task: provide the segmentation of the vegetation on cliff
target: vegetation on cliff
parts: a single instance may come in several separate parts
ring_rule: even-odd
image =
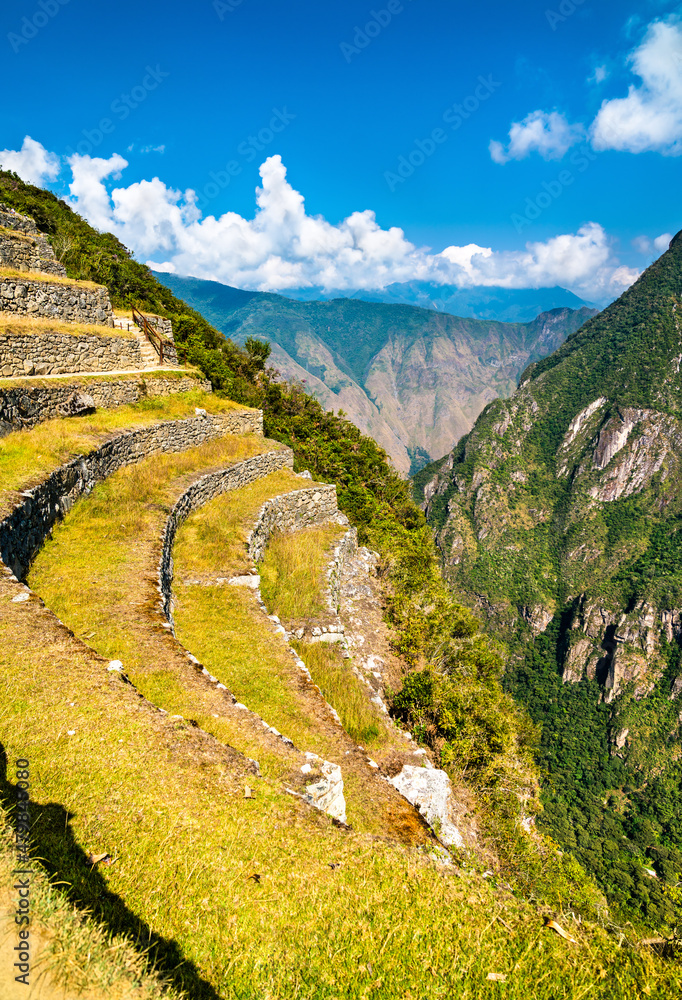
[[[571,336],[554,355],[529,367],[513,399],[492,403],[453,453],[420,474],[415,489],[436,532],[448,581],[467,604],[486,614],[492,630],[506,639],[512,652],[504,686],[527,707],[542,734],[538,761],[545,774],[540,824],[601,881],[617,915],[651,926],[674,927],[682,915],[682,828],[679,817],[682,805],[680,664],[682,575],[679,548],[682,526],[682,375],[682,240],[679,235],[668,250],[618,301]]]

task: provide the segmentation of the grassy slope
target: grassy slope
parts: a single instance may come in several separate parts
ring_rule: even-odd
[[[82,454],[87,454],[114,433],[148,425],[161,420],[174,420],[193,416],[196,407],[204,408],[211,414],[227,412],[238,407],[230,401],[198,390],[166,397],[149,398],[111,410],[100,410],[95,413],[65,420],[57,418],[43,423],[28,431],[13,432],[0,440],[0,511],[16,501],[16,492],[34,485],[59,466]]]
[[[313,998],[422,996],[426,979],[431,996],[488,997],[499,987],[486,981],[489,971],[507,975],[509,997],[572,998],[587,993],[610,1000],[650,991],[661,997],[674,997],[681,986],[678,973],[644,953],[619,950],[602,931],[570,927],[580,943],[573,947],[544,929],[536,911],[480,878],[437,866],[413,851],[339,830],[262,779],[255,778],[243,760],[198,730],[154,711],[33,599],[21,605],[9,601],[20,586],[0,579],[0,650],[3,742],[9,761],[25,756],[31,760],[35,849],[75,906],[88,909],[110,932],[134,934],[141,945],[151,945],[154,964],[195,1000],[215,997]],[[117,861],[109,868],[88,872],[83,852],[107,850]],[[244,781],[255,787],[255,799],[243,798]],[[5,794],[11,794],[11,774],[2,780]]]
[[[204,756],[188,754],[204,738],[180,725],[174,735],[184,741],[183,753],[149,733],[133,738],[128,726],[130,705],[139,722],[140,704],[134,697],[124,712],[117,687],[99,696],[102,665],[85,654],[63,630],[53,637],[44,617],[27,629],[26,606],[3,606],[4,643],[1,655],[13,679],[9,690],[11,710],[3,716],[3,734],[11,753],[35,748],[42,770],[36,801],[68,802],[76,815],[73,827],[62,821],[36,824],[39,850],[72,885],[70,896],[86,901],[113,926],[127,925],[129,918],[96,881],[92,890],[85,885],[76,842],[88,843],[93,829],[99,842],[117,842],[129,849],[129,812],[119,815],[120,787],[128,786],[131,806],[152,801],[158,830],[168,821],[172,849],[155,857],[167,874],[178,872],[196,837],[187,841],[186,811],[202,814],[210,832],[220,827],[215,796],[195,803],[193,777],[184,796],[177,797],[178,767],[188,769],[203,759],[206,773],[225,774]],[[432,596],[432,553],[419,516],[379,450],[346,421],[324,413],[306,394],[280,386],[262,371],[262,354],[241,352],[224,343],[208,323],[162,288],[112,235],[98,234],[49,193],[25,185],[12,175],[0,174],[0,198],[33,216],[53,241],[71,276],[106,283],[116,306],[131,305],[171,316],[183,354],[201,366],[218,388],[228,389],[235,399],[264,407],[267,433],[293,445],[299,469],[308,465],[321,480],[338,482],[341,503],[366,540],[382,549],[396,590],[409,593],[412,609],[421,590],[427,605]],[[414,921],[396,934],[387,897],[372,891],[380,921],[368,924],[364,915],[340,928],[332,949],[309,955],[309,944],[321,925],[310,920],[310,892],[300,905],[285,906],[281,922],[263,913],[263,923],[248,922],[237,941],[230,988],[238,995],[250,995],[255,976],[267,996],[267,979],[275,983],[272,995],[290,995],[300,981],[306,983],[300,995],[324,995],[314,990],[328,977],[327,959],[340,972],[339,989],[347,995],[367,995],[373,979],[358,974],[358,961],[372,954],[371,965],[378,966],[369,927],[393,931],[380,954],[380,967],[394,984],[420,992],[422,976],[414,959],[415,933],[428,934],[435,959],[431,974],[468,996],[489,995],[490,985],[480,983],[489,959],[530,955],[538,942],[525,934],[530,912],[521,904],[504,902],[507,924],[519,928],[518,941],[495,935],[495,925],[483,924],[477,899],[468,907],[459,890],[448,896],[439,877],[421,884],[412,907]],[[150,882],[144,851],[136,841],[128,853],[137,859],[125,876],[127,899],[166,928],[184,927],[180,939],[193,955],[211,955],[211,977],[217,982],[215,944],[226,937],[217,932],[213,914],[205,920],[204,934],[183,919],[178,904],[199,913],[203,883],[181,882],[193,894],[166,911],[158,905],[159,870]],[[546,977],[547,996],[567,995],[600,979],[593,951],[581,951],[575,961],[549,938],[549,959],[557,961]],[[667,975],[649,964],[627,972],[607,939],[593,938],[605,961],[616,960],[611,996],[631,995],[647,982],[663,996],[675,994],[675,986],[662,984]],[[72,754],[51,727],[62,718],[62,734],[85,709],[87,726],[81,753]],[[419,636],[406,631],[405,620],[393,610],[399,643],[432,656]],[[393,856],[379,880],[396,904],[402,899]],[[526,996],[536,978],[522,968],[511,995]],[[291,925],[300,928],[295,954],[284,959],[279,943],[290,936]],[[175,975],[190,983],[193,998],[204,995],[188,965]],[[333,906],[325,902],[315,916],[338,920],[337,895],[332,888]],[[441,922],[440,915],[457,900],[462,923]],[[484,955],[470,951],[473,941],[494,934]],[[468,963],[452,969],[452,958],[459,953],[469,955]],[[128,757],[121,770],[117,726]],[[306,855],[305,878],[314,877],[313,855]],[[216,845],[207,837],[207,858],[219,857]],[[162,780],[168,757],[173,763],[172,781]],[[160,964],[178,966],[172,948]],[[74,694],[82,695],[77,714],[69,710]],[[242,964],[249,950],[260,966]],[[338,956],[347,940],[350,963]],[[145,716],[155,734],[158,715]],[[291,862],[292,834],[287,830],[288,856]],[[492,901],[486,884],[479,899]],[[240,833],[231,842],[250,844]],[[272,813],[262,827],[273,830]],[[160,881],[173,886],[175,875]],[[42,815],[54,821],[53,810]]]

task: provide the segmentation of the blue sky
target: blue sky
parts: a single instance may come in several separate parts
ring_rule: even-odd
[[[0,162],[68,197],[98,227],[112,229],[143,259],[162,267],[252,287],[283,288],[315,283],[340,288],[414,278],[523,287],[559,283],[595,300],[612,298],[665,247],[665,237],[682,227],[679,190],[682,146],[682,4],[651,0],[527,0],[523,4],[485,0],[474,5],[445,0],[296,0],[243,0],[98,4],[79,0],[5,0],[0,15],[5,80],[13,82],[1,113]],[[255,187],[265,190],[257,211]]]

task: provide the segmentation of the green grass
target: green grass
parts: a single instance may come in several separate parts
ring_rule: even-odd
[[[182,526],[177,534],[174,553],[176,564],[176,579],[211,579],[241,574],[252,566],[246,551],[246,540],[261,507],[272,497],[303,488],[301,479],[288,470],[283,469],[262,478],[245,488],[217,498],[194,513]]]
[[[179,1000],[180,994],[155,976],[143,954],[135,948],[133,942],[107,934],[106,929],[69,904],[57,887],[51,885],[40,865],[35,865],[31,883],[31,906],[34,924],[29,929],[32,982],[40,975],[46,997],[53,989],[57,995],[64,989],[91,997],[105,995],[116,1000]],[[5,960],[16,944],[14,918],[9,912],[11,887],[16,878],[11,872],[18,866],[8,814],[0,807],[0,901],[3,911],[0,921],[0,950]],[[3,960],[0,970],[0,983],[10,982],[9,969]]]
[[[6,582],[0,586],[1,730],[9,761],[23,755],[31,759],[35,850],[58,884],[54,889],[114,934],[137,932],[142,948],[150,942],[156,961],[193,1000],[290,1000],[368,1000],[510,997],[515,1000],[575,1000],[582,997],[616,1000],[647,996],[674,1000],[682,987],[681,969],[642,950],[619,949],[613,938],[596,928],[565,924],[578,943],[574,946],[546,931],[536,910],[477,876],[436,865],[420,853],[345,832],[261,780],[248,778],[256,798],[243,799],[243,777],[236,766],[203,748],[195,729],[160,718],[62,633],[55,632],[35,604],[11,605]],[[84,852],[107,850],[119,860],[109,868],[90,873],[83,865]],[[486,980],[490,971],[508,975],[504,987]]]
[[[49,420],[31,429],[13,432],[0,440],[0,509],[3,505],[3,493],[24,489],[39,482],[44,476],[78,455],[84,454],[97,447],[112,433],[144,426],[163,420],[172,420],[194,416],[195,407],[202,407],[212,414],[224,413],[241,408],[230,401],[197,390],[168,397],[147,398],[135,404],[125,405],[112,410],[99,410],[93,414],[75,418]]]
[[[335,709],[340,717],[344,728],[356,742],[369,747],[383,743],[385,724],[370,701],[367,688],[351,671],[347,662],[343,660],[336,644],[299,642],[294,644],[297,651],[306,664],[315,683],[319,686],[324,697]]]
[[[194,1000],[290,1000],[392,1000],[396,998],[488,998],[503,993],[515,1000],[591,997],[614,1000],[650,995],[672,1000],[682,988],[682,971],[644,951],[621,949],[604,931],[563,920],[579,944],[571,945],[545,930],[537,910],[475,875],[435,864],[420,851],[360,833],[342,831],[267,779],[254,776],[244,758],[188,723],[163,716],[106,668],[106,662],[75,640],[36,600],[12,604],[18,586],[0,577],[0,738],[10,763],[9,776],[0,775],[0,789],[6,802],[13,798],[11,762],[22,756],[30,759],[34,850],[55,882],[54,890],[120,941],[124,934]],[[116,474],[77,505],[38,561],[32,583],[80,615],[79,629],[97,612],[104,634],[118,626],[125,641],[125,607],[137,597],[127,586],[141,586],[136,559],[143,560],[147,525],[155,528],[172,483],[190,471],[185,454],[156,458]],[[179,600],[202,595],[205,620],[192,618],[196,631],[230,670],[242,656],[244,687],[261,685],[264,700],[278,680],[274,635],[256,630],[256,610],[245,607],[246,596],[239,588],[179,587]],[[150,671],[150,695],[163,696],[173,680],[159,668]],[[116,860],[112,867],[88,870],[84,855],[107,850]],[[222,617],[224,600],[230,600],[236,631],[233,646]],[[390,828],[377,795],[368,802],[383,833]],[[264,493],[239,498],[243,516],[259,507]],[[359,797],[357,774],[348,766],[349,798]],[[503,987],[486,979],[489,971],[508,975]],[[124,655],[145,657],[146,650],[129,648]],[[243,797],[247,782],[256,798]]]
[[[330,613],[325,601],[325,592],[327,584],[326,571],[333,546],[346,530],[336,525],[323,525],[292,534],[282,534],[271,538],[260,568],[262,596],[270,611],[289,622],[304,618],[313,619]]]
[[[232,713],[226,713],[223,696],[196,679],[182,649],[162,627],[155,581],[160,556],[159,542],[170,508],[195,475],[242,460],[272,448],[273,444],[255,436],[224,436],[184,452],[153,456],[116,473],[76,504],[68,518],[54,529],[53,535],[35,560],[29,577],[31,585],[62,620],[100,654],[108,659],[119,659],[138,690],[168,713],[190,718],[221,741],[262,762],[265,773],[288,778],[292,767],[291,756],[283,748],[275,752],[263,739],[263,728],[238,726]]]

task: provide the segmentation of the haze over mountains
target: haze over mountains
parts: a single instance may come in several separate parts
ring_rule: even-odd
[[[235,342],[243,344],[249,336],[267,340],[272,344],[272,363],[288,379],[303,382],[328,410],[343,410],[354,423],[383,446],[399,470],[407,475],[444,454],[470,429],[479,413],[495,398],[512,394],[526,365],[549,354],[595,313],[586,307],[554,309],[525,324],[465,318],[408,305],[370,302],[345,298],[328,301],[298,302],[280,295],[240,290],[205,280],[158,273],[157,277]]]
[[[326,291],[320,288],[290,289],[286,291],[286,297],[301,301],[324,301],[345,297],[371,302],[412,305],[447,313],[460,317],[522,323],[531,322],[542,312],[565,307],[579,309],[592,304],[581,299],[573,293],[561,287],[519,289],[490,286],[460,287],[416,280],[408,282],[392,283],[383,289],[348,291]]]

